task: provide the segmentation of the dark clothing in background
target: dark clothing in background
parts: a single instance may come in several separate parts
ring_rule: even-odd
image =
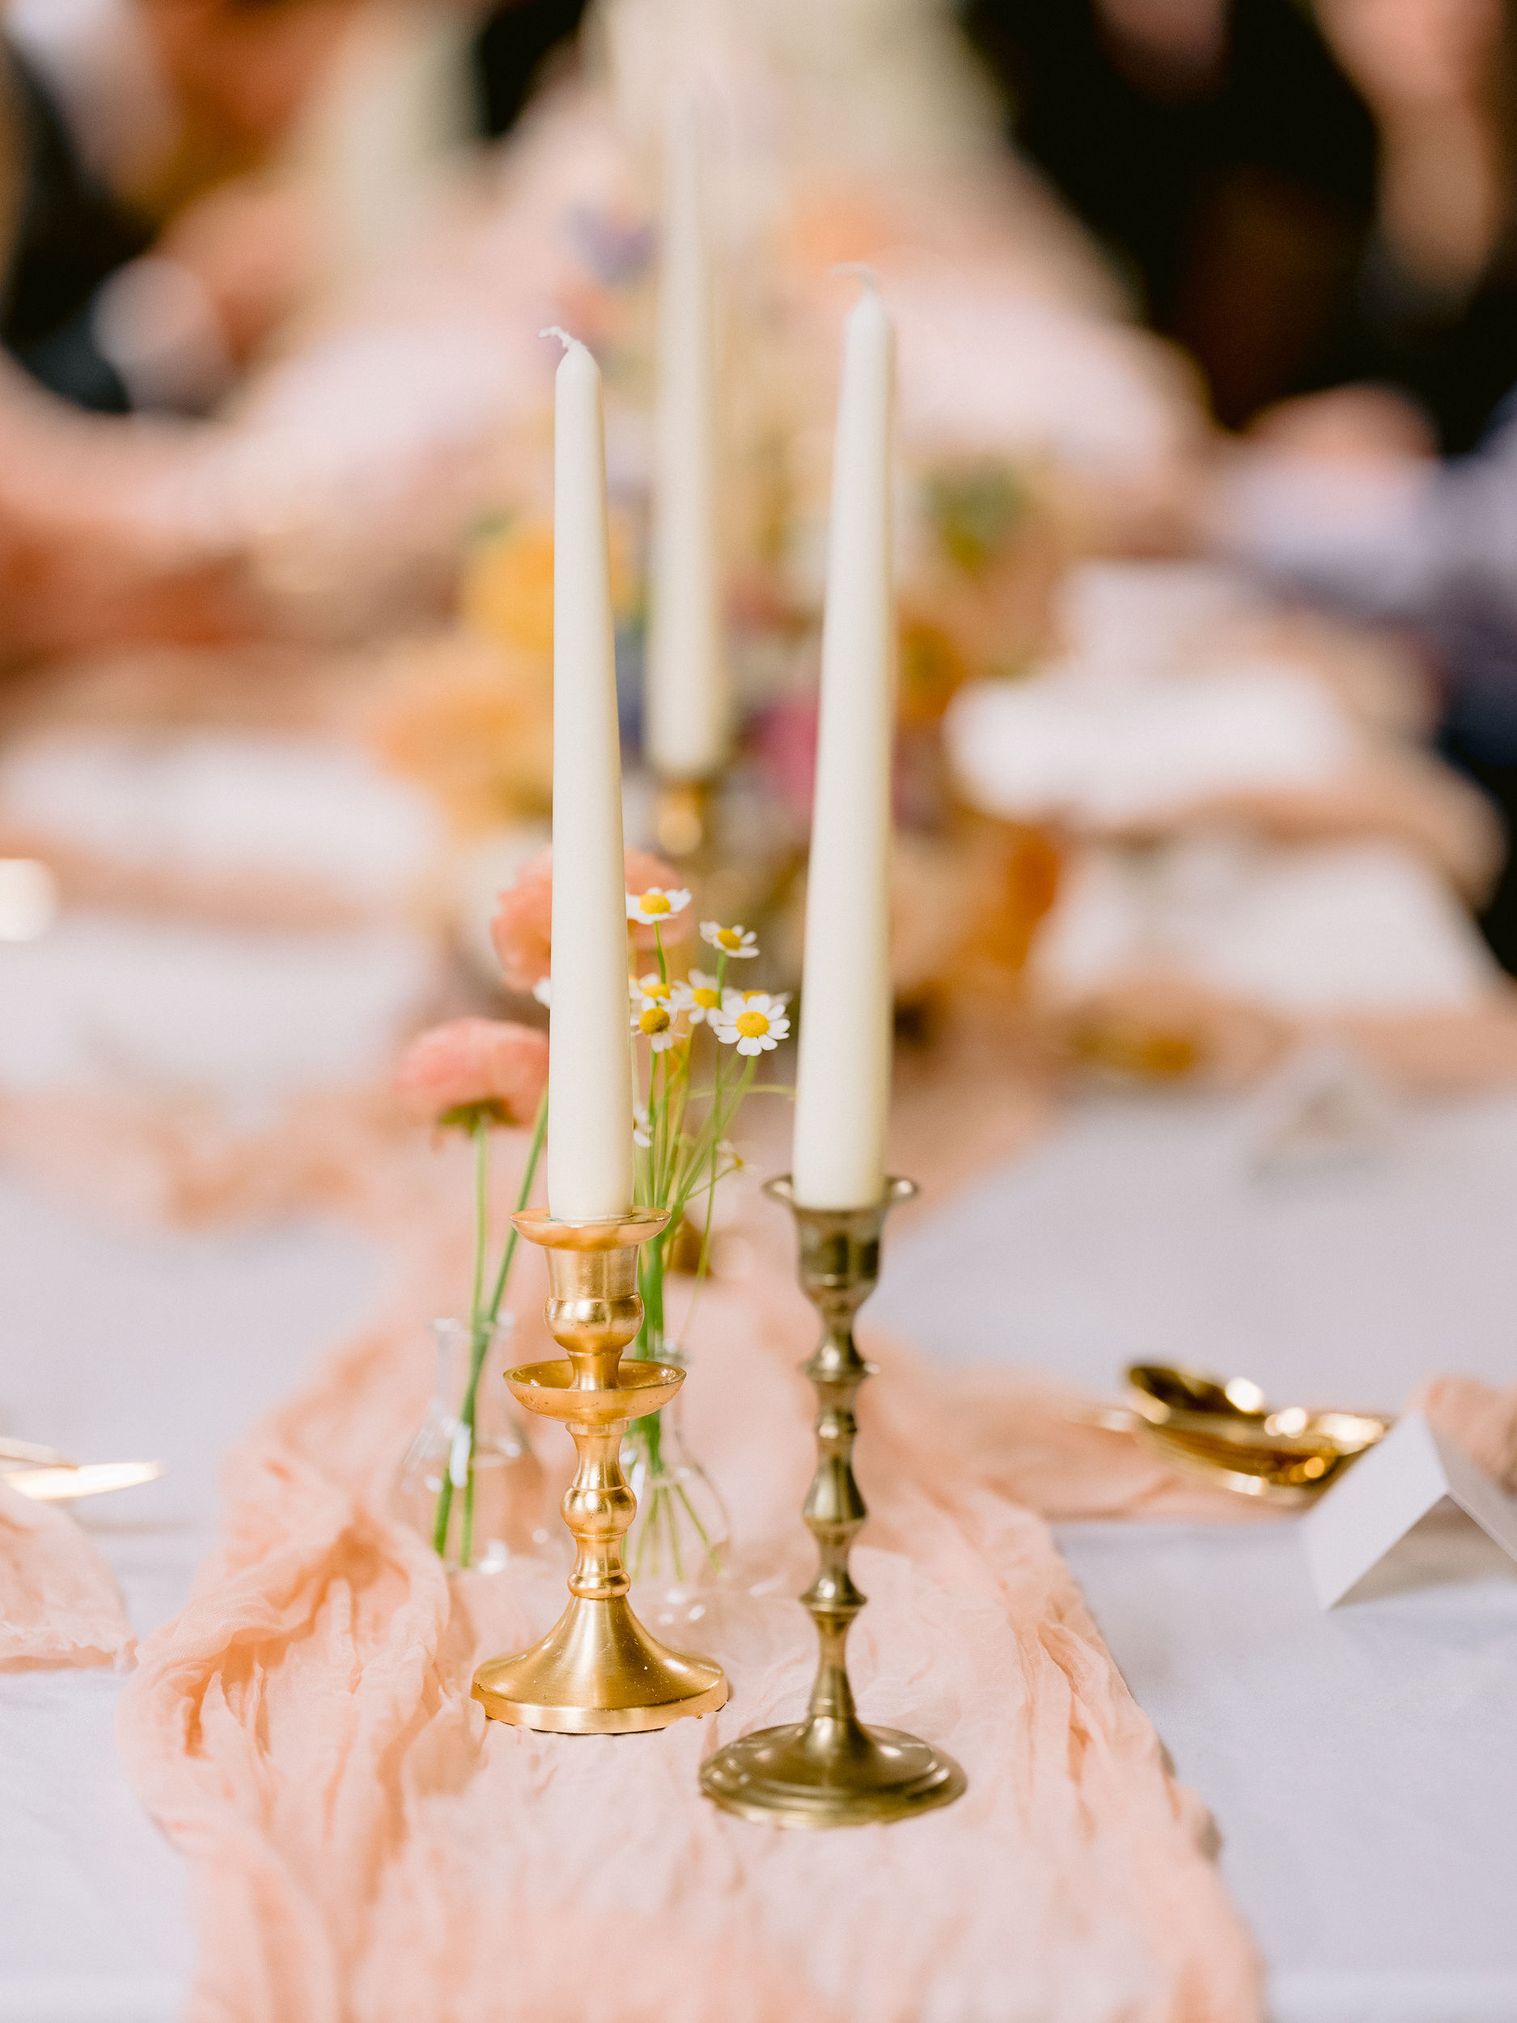
[[[0,84],[10,95],[22,186],[15,243],[0,277],[0,343],[36,382],[79,408],[123,413],[133,405],[128,388],[95,339],[94,320],[96,294],[111,275],[149,249],[154,236],[150,223],[131,215],[92,174],[47,84],[24,59],[0,43]],[[505,134],[521,115],[546,59],[572,39],[584,14],[586,0],[515,0],[486,19],[470,51],[480,134],[490,140]]]
[[[1463,294],[1441,297],[1401,268],[1375,228],[1378,145],[1372,116],[1298,0],[1230,0],[1224,49],[1215,63],[1188,75],[1110,39],[1095,0],[963,0],[965,28],[1008,96],[1010,136],[1113,255],[1153,328],[1188,347],[1206,375],[1218,420],[1237,427],[1274,400],[1354,381],[1381,381],[1403,390],[1425,407],[1444,453],[1460,454],[1478,443],[1517,377],[1517,188],[1513,192],[1513,222],[1481,278]]]
[[[45,85],[13,51],[4,61],[15,124],[21,186],[16,238],[0,292],[0,340],[16,361],[45,388],[80,407],[108,412],[124,412],[130,404],[121,379],[97,346],[92,325],[93,298],[108,277],[148,247],[150,228],[124,211],[90,173]]]
[[[1219,420],[1238,425],[1263,405],[1307,385],[1351,313],[1357,268],[1373,221],[1377,145],[1371,116],[1296,0],[1233,0],[1219,57],[1193,72],[1166,72],[1157,58],[1111,41],[1094,0],[965,0],[964,25],[1007,94],[1012,138],[1113,255],[1154,328],[1191,349],[1206,374]]]
[[[490,15],[473,41],[472,60],[481,131],[486,139],[496,139],[508,132],[524,110],[545,63],[575,38],[586,11],[588,0],[513,0]]]
[[[1476,284],[1458,296],[1441,296],[1403,272],[1377,236],[1369,242],[1357,281],[1352,312],[1321,365],[1322,384],[1376,380],[1404,389],[1422,405],[1433,422],[1440,451],[1451,456],[1466,453],[1482,442],[1517,378],[1517,234],[1498,246]]]

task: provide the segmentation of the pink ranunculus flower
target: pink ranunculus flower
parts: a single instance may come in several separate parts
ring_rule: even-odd
[[[551,851],[545,851],[524,868],[513,884],[500,893],[492,926],[492,937],[505,982],[513,991],[529,992],[551,972]],[[678,874],[668,865],[646,850],[630,849],[625,853],[625,886],[630,895],[655,887],[663,889],[679,885]],[[682,939],[689,929],[689,917],[672,914],[660,926],[666,947]],[[633,946],[646,950],[654,947],[655,928],[637,925],[632,936]]]
[[[481,1111],[495,1122],[524,1127],[533,1123],[546,1085],[549,1046],[543,1033],[516,1023],[471,1017],[453,1020],[424,1031],[408,1046],[396,1070],[395,1087],[404,1106],[417,1120],[441,1125],[470,1123]]]

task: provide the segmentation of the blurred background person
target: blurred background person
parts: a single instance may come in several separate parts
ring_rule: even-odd
[[[1334,48],[1374,111],[1379,138],[1377,214],[1336,358],[1344,386],[1285,404],[1262,419],[1259,451],[1230,474],[1220,515],[1224,546],[1281,582],[1353,613],[1412,628],[1430,649],[1440,695],[1439,749],[1488,793],[1512,836],[1517,826],[1517,407],[1517,14],[1505,0],[1320,0],[1319,16]],[[1481,919],[1503,965],[1517,971],[1517,881],[1510,855]]]
[[[0,372],[0,646],[21,658],[124,637],[223,638],[266,624],[236,562],[186,554],[185,508],[163,509],[195,476],[208,435],[185,425],[221,409],[249,369],[403,248],[431,193],[466,164],[470,143],[501,137],[515,125],[547,61],[573,43],[584,0],[520,0],[499,7],[431,6],[423,0],[22,0],[4,16],[0,123],[11,201],[0,213],[0,338],[14,370]]]
[[[467,104],[458,114],[459,129],[496,139],[515,124],[543,61],[576,31],[584,0],[523,0],[492,8],[381,6],[370,0],[17,0],[6,20],[10,113],[22,187],[0,333],[13,357],[45,388],[80,406],[113,413],[135,408],[203,413],[222,397],[316,281],[310,193],[290,171],[306,127],[364,27],[384,17],[419,42],[435,32],[467,44]]]
[[[963,24],[1005,92],[1011,142],[1036,166],[1112,257],[1151,327],[1186,347],[1203,371],[1218,419],[1239,426],[1265,404],[1313,384],[1351,309],[1355,279],[1374,217],[1377,146],[1372,116],[1306,8],[1288,0],[966,0]]]
[[[39,385],[82,407],[107,411],[148,408],[203,412],[221,396],[292,305],[301,275],[299,207],[288,191],[263,179],[332,65],[361,0],[21,0],[6,20],[12,100],[24,194],[9,269],[3,332],[7,348]]]
[[[968,0],[964,24],[1007,92],[1010,135],[1112,254],[1152,327],[1185,346],[1203,370],[1218,420],[1239,428],[1286,399],[1351,384],[1375,386],[1376,397],[1283,408],[1267,417],[1275,434],[1372,434],[1389,447],[1423,444],[1456,453],[1479,440],[1517,371],[1517,34],[1507,0],[1154,0],[1076,0],[1052,9],[1031,0]]]

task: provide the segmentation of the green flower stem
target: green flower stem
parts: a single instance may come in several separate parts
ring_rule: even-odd
[[[484,1300],[485,1255],[488,1239],[488,1125],[482,1115],[473,1126],[475,1145],[475,1248],[470,1321],[470,1370],[458,1418],[469,1434],[460,1541],[460,1566],[472,1565],[476,1493],[475,1440],[479,1383],[519,1242],[519,1233],[512,1222],[487,1304]],[[540,1100],[516,1204],[519,1213],[530,1201],[545,1140],[547,1116],[546,1091]],[[434,1551],[445,1557],[455,1488],[450,1466],[440,1487],[433,1539]]]

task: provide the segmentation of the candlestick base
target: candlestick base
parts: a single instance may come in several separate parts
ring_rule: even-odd
[[[636,1337],[643,1313],[636,1282],[638,1245],[663,1230],[667,1214],[649,1209],[604,1222],[566,1222],[532,1210],[514,1218],[521,1234],[548,1251],[551,1286],[547,1323],[569,1358],[518,1367],[506,1378],[515,1397],[529,1411],[564,1422],[576,1446],[580,1463],[561,1507],[577,1548],[568,1606],[553,1629],[526,1651],[485,1661],[475,1673],[472,1691],[490,1718],[550,1733],[642,1733],[719,1709],[728,1697],[728,1683],[719,1665],[666,1648],[637,1620],[626,1597],[631,1584],[621,1547],[637,1505],[621,1468],[620,1451],[626,1426],[669,1403],[685,1378],[683,1370],[650,1360],[622,1364],[623,1349]]]
[[[888,1207],[916,1192],[910,1181],[891,1179],[881,1201],[855,1210],[820,1210],[796,1202],[788,1179],[770,1182],[766,1191],[791,1206],[799,1229],[801,1286],[821,1314],[824,1337],[805,1369],[817,1392],[817,1467],[803,1514],[820,1552],[817,1575],[802,1598],[816,1629],[820,1656],[805,1719],[740,1738],[708,1758],[700,1773],[703,1792],[723,1808],[759,1823],[792,1827],[850,1826],[903,1819],[955,1800],[967,1788],[964,1773],[949,1756],[906,1732],[866,1727],[857,1717],[846,1658],[847,1633],[866,1601],[849,1571],[849,1549],[867,1514],[852,1468],[856,1391],[871,1371],[854,1344],[853,1319],[878,1279],[882,1227]]]
[[[881,1823],[903,1818],[952,1802],[967,1786],[959,1765],[920,1739],[894,1729],[871,1729],[855,1720],[813,1719],[757,1731],[732,1743],[708,1759],[701,1773],[702,1790],[723,1808],[755,1822],[798,1827],[826,1827]]]
[[[575,1596],[554,1628],[532,1648],[516,1656],[493,1659],[478,1667],[472,1690],[490,1718],[540,1731],[570,1734],[617,1734],[659,1730],[676,1720],[717,1711],[728,1700],[728,1682],[716,1664],[682,1656],[662,1645],[640,1622],[625,1599],[590,1601]]]

